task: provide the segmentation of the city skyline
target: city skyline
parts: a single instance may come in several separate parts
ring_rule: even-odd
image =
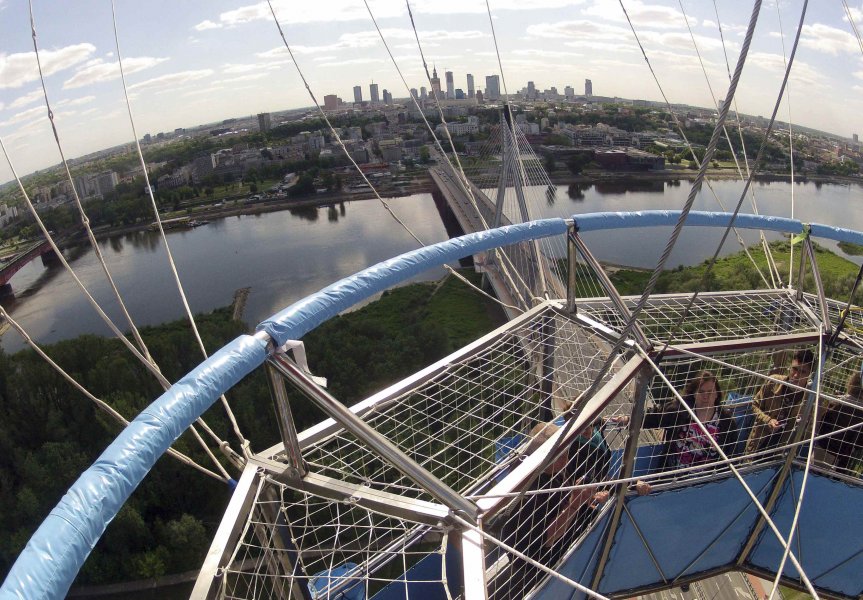
[[[125,0],[117,2],[120,41],[138,134],[167,131],[233,117],[311,106],[310,99],[281,42],[265,3],[241,5],[220,0],[199,7],[159,0],[142,5]],[[445,71],[454,72],[454,87],[469,96],[466,74],[478,78],[476,89],[486,91],[486,77],[499,76],[501,94],[518,92],[529,80],[540,90],[566,86],[581,92],[581,82],[591,79],[596,95],[662,100],[618,4],[593,0],[502,0],[490,3],[504,71],[501,75],[483,1],[419,0],[411,5],[428,66],[439,68],[442,91],[446,91]],[[50,100],[66,155],[72,157],[133,140],[118,74],[110,10],[96,0],[79,0],[74,11],[59,11],[52,5],[34,5],[36,31]],[[725,53],[733,70],[751,8],[749,2],[733,0],[718,6],[725,46],[721,43],[713,5],[685,1],[686,20],[676,0],[626,0],[625,6],[670,102],[708,107],[714,104],[686,26],[691,27],[715,97],[723,97],[728,80]],[[353,85],[367,86],[371,80],[398,99],[408,95],[361,1],[337,0],[300,7],[278,0],[273,4],[297,60],[322,106],[325,94],[351,99]],[[840,4],[829,5],[810,5],[790,85],[792,122],[848,137],[861,129],[863,70],[860,48]],[[0,134],[21,175],[59,162],[36,73],[26,3],[0,1]],[[789,53],[802,1],[781,1],[782,39],[775,2],[765,2],[736,101],[741,112],[769,117],[783,72],[783,48]],[[430,91],[405,6],[377,0],[369,5],[409,86]],[[850,5],[858,27],[863,26],[863,4],[857,0]],[[0,158],[0,182],[12,178],[6,161]],[[783,106],[778,118],[788,120],[787,106]]]

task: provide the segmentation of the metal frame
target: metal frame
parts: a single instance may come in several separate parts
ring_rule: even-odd
[[[475,523],[479,512],[475,504],[466,499],[418,464],[393,443],[371,427],[326,391],[314,382],[310,376],[283,355],[273,355],[268,360],[326,413],[340,424],[343,428],[359,438],[383,459],[421,487],[453,511]]]
[[[306,472],[298,439],[295,423],[293,419],[284,379],[269,361],[265,365],[269,387],[275,404],[277,420],[289,468],[294,469],[296,477],[302,477]]]
[[[821,310],[821,326],[823,331],[828,335],[832,333],[832,324],[829,318],[829,311],[827,303],[822,280],[815,255],[814,249],[812,246],[811,240],[808,236],[804,241],[804,247],[811,266],[812,272],[816,287],[819,305]]]
[[[257,465],[247,464],[239,480],[202,565],[190,597],[196,600],[216,598],[221,582],[220,570],[230,557],[245,525],[245,515],[249,514],[255,499],[256,484],[259,480]]]
[[[651,378],[646,369],[641,369],[635,380],[636,390],[634,395],[633,410],[630,418],[628,436],[623,453],[619,479],[630,478],[634,469],[635,459],[639,443],[639,435],[643,421],[646,400]],[[610,553],[619,524],[628,490],[626,485],[620,485],[615,496],[614,510],[603,543],[603,549],[596,567],[591,587],[597,589]]]

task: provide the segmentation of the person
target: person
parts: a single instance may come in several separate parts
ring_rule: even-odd
[[[846,381],[846,394],[842,399],[842,403],[836,402],[830,402],[824,415],[823,419],[819,418],[818,435],[831,434],[846,428],[863,423],[863,386],[861,386],[861,376],[863,367],[860,372],[853,373]],[[817,445],[831,455],[828,461],[836,467],[847,472],[851,472],[855,462],[863,456],[863,427],[840,432],[818,441]]]
[[[560,452],[537,477],[531,486],[529,491],[552,490],[546,493],[525,494],[520,503],[502,516],[500,539],[505,544],[514,548],[531,559],[550,568],[555,568],[572,542],[588,527],[593,517],[609,498],[609,491],[599,489],[599,484],[607,479],[611,461],[611,453],[602,433],[600,420],[579,433],[569,447]],[[510,565],[490,582],[489,597],[495,600],[508,600],[522,597],[546,575],[531,563],[511,554]],[[552,423],[541,423],[532,428],[525,456],[535,452],[560,428]],[[649,484],[638,482],[635,488],[640,496],[650,492]],[[568,486],[594,484],[589,487],[571,490],[561,489]]]
[[[722,392],[719,381],[711,371],[703,370],[687,382],[681,395],[686,405],[693,410],[701,425],[694,421],[688,411],[674,398],[665,403],[657,410],[648,412],[645,416],[643,424],[644,429],[664,428],[663,470],[696,465],[710,462],[722,458],[711,440],[715,440],[726,455],[731,456],[739,433],[736,422],[730,410],[721,405]]]
[[[773,378],[780,381],[767,381],[753,397],[752,406],[755,421],[747,441],[746,450],[747,454],[779,446],[789,442],[800,412],[806,391],[790,387],[787,383],[802,388],[807,388],[815,357],[810,349],[795,351],[788,373],[774,375]]]

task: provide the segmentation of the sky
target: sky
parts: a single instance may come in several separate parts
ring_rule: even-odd
[[[486,75],[501,74],[507,91],[516,92],[533,80],[538,89],[573,87],[582,94],[586,78],[592,79],[594,95],[662,100],[661,93],[646,64],[621,7],[625,7],[668,101],[709,107],[725,95],[729,80],[727,63],[733,71],[752,10],[752,0],[489,0],[491,20],[484,0],[410,0],[425,60],[439,72],[454,71],[456,87],[466,89],[465,74],[473,73],[478,90],[484,88]],[[283,43],[267,2],[212,0],[115,0],[117,31],[138,137],[238,116],[312,105],[312,100]],[[353,85],[361,85],[366,100],[372,81],[398,98],[408,96],[394,61],[410,87],[428,86],[406,4],[401,0],[368,0],[368,9],[363,0],[273,0],[272,6],[298,64],[319,104],[331,92],[351,102]],[[33,18],[47,92],[65,156],[73,157],[134,140],[120,78],[110,0],[32,0]],[[863,130],[863,52],[841,0],[813,0],[809,5],[786,100],[778,118],[792,122],[848,137]],[[0,137],[19,176],[58,163],[60,156],[48,121],[31,38],[30,9],[27,0],[0,0]],[[736,99],[741,113],[770,116],[803,7],[803,0],[764,0]],[[863,0],[847,0],[853,22],[863,34]],[[8,161],[0,154],[0,183],[13,178]],[[393,58],[388,53],[369,13],[375,18]],[[494,36],[501,56],[498,64]]]

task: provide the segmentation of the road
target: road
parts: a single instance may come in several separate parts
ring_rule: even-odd
[[[757,599],[753,593],[754,589],[760,591],[770,589],[770,584],[759,579],[739,572],[730,572],[691,584],[688,591],[684,592],[678,587],[663,591],[636,597],[645,600],[748,600]]]

